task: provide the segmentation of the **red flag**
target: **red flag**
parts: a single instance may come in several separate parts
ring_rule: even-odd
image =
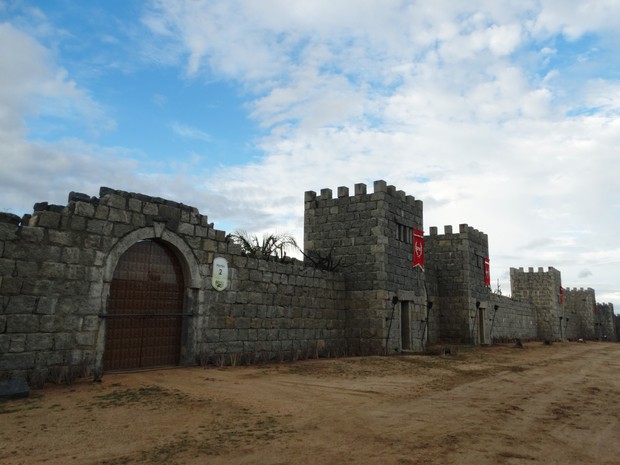
[[[484,258],[484,285],[486,286],[490,286],[491,284],[490,271],[490,259],[488,258]]]
[[[423,231],[414,228],[413,233],[413,267],[419,267],[424,271],[424,235]]]
[[[559,303],[562,304],[564,303],[564,288],[562,287],[560,287],[560,296]]]

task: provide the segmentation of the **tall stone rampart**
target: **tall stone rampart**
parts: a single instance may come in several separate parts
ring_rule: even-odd
[[[374,183],[374,193],[368,193],[365,184],[356,184],[352,196],[347,187],[339,187],[335,198],[330,189],[305,193],[305,262],[252,256],[223,231],[216,229],[196,208],[160,198],[101,187],[98,198],[71,192],[66,205],[36,204],[32,214],[22,217],[0,212],[0,378],[26,378],[35,386],[47,380],[106,370],[106,349],[114,319],[110,302],[113,285],[141,286],[147,281],[158,281],[160,275],[138,272],[141,278],[122,278],[118,272],[126,257],[142,243],[164,250],[167,257],[173,257],[177,308],[170,311],[180,320],[177,363],[188,365],[203,361],[236,362],[340,354],[374,354],[424,350],[427,344],[440,341],[482,344],[504,339],[614,338],[616,328],[612,304],[597,304],[593,289],[565,291],[564,302],[560,302],[561,276],[558,270],[511,269],[512,299],[493,294],[485,283],[485,261],[489,256],[488,235],[462,223],[456,233],[447,225],[441,235],[434,226],[425,237],[425,269],[413,266],[413,229],[423,230],[422,202],[381,180]],[[227,286],[218,288],[213,273],[216,262],[227,264]]]

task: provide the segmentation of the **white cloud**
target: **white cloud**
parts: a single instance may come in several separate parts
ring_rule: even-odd
[[[620,5],[611,1],[583,2],[570,8],[560,0],[449,2],[275,0],[243,1],[156,0],[147,7],[142,21],[150,35],[143,36],[142,52],[158,65],[181,66],[188,78],[205,81],[222,80],[235,83],[244,92],[248,114],[264,132],[256,142],[265,155],[244,165],[215,169],[178,163],[172,176],[145,167],[144,156],[72,141],[60,145],[26,142],[23,116],[48,111],[70,118],[77,114],[106,121],[100,106],[54,63],[44,47],[7,24],[0,31],[11,36],[11,48],[0,46],[0,64],[17,63],[0,76],[0,131],[5,131],[2,142],[11,148],[13,167],[21,172],[33,166],[32,160],[47,158],[46,168],[59,179],[69,164],[90,190],[98,181],[195,204],[221,227],[226,225],[259,233],[270,228],[291,231],[302,237],[303,191],[348,186],[381,178],[425,202],[425,226],[467,223],[489,234],[494,275],[500,276],[503,289],[509,289],[506,270],[511,266],[558,267],[567,286],[592,286],[603,295],[614,295],[620,276],[612,266],[619,246],[616,232],[620,227],[620,190],[615,167],[620,155],[619,84],[612,74],[594,79],[564,73],[561,62],[570,59],[558,34],[574,42],[589,33],[613,38],[620,19]],[[172,124],[176,135],[208,141],[211,137],[189,121]],[[33,182],[45,200],[53,190],[51,181]],[[19,186],[10,184],[17,206]],[[122,165],[128,177],[113,174]],[[167,100],[156,95],[153,101],[162,106]],[[66,196],[65,184],[56,183]]]
[[[588,31],[599,30],[617,31],[617,26],[620,22],[620,13],[617,0],[590,0],[577,2],[568,7],[564,0],[541,0],[542,8],[535,22],[534,31],[539,34],[552,35],[560,32],[570,40],[575,40]]]
[[[192,127],[178,122],[174,122],[171,126],[173,132],[180,137],[185,138],[200,140],[207,142],[211,141],[211,136],[205,132],[197,128]]]
[[[51,116],[81,122],[93,133],[114,129],[116,122],[106,117],[100,105],[92,99],[68,77],[67,71],[53,64],[50,52],[42,46],[34,39],[7,23],[2,23],[0,27],[0,129],[5,134],[21,134],[25,131],[24,118],[29,117]]]
[[[561,52],[552,39],[540,48],[541,75],[510,57],[533,38],[541,42],[559,33],[574,41],[590,30],[611,30],[620,9],[608,2],[596,7],[593,17],[556,2],[476,2],[477,8],[445,1],[428,9],[415,4],[360,2],[351,3],[296,2],[293,8],[275,2],[258,5],[254,3],[220,4],[191,2],[192,19],[162,0],[157,11],[182,35],[191,30],[191,40],[183,38],[192,72],[204,69],[236,79],[255,94],[251,115],[270,132],[261,141],[266,157],[251,165],[217,173],[215,188],[272,217],[296,211],[295,233],[301,234],[301,191],[346,185],[382,178],[426,202],[426,225],[466,222],[488,232],[498,275],[510,266],[564,266],[564,281],[577,286],[581,268],[573,267],[575,261],[590,261],[618,242],[612,232],[618,227],[617,184],[613,167],[618,154],[616,82],[583,82],[581,100],[566,101],[556,79],[560,71],[548,68]],[[597,109],[588,116],[565,118],[570,105]],[[533,249],[523,246],[534,241],[548,241],[548,247]],[[293,194],[290,205],[275,204],[273,200]],[[221,45],[241,37],[238,47]],[[207,24],[202,33],[194,25],[200,21]]]
[[[1,209],[22,212],[28,211],[32,204],[27,199],[35,198],[59,203],[67,195],[66,186],[71,184],[68,180],[75,177],[80,185],[89,184],[89,179],[101,178],[113,181],[116,176],[112,174],[121,168],[132,168],[132,163],[121,158],[120,152],[115,157],[99,156],[115,150],[91,147],[80,141],[63,139],[55,143],[27,140],[26,117],[53,116],[60,119],[80,120],[94,132],[114,126],[114,122],[105,117],[99,105],[94,101],[69,78],[65,70],[54,65],[49,51],[32,38],[9,24],[0,24],[0,140],[2,168],[0,172],[0,183],[3,187]]]

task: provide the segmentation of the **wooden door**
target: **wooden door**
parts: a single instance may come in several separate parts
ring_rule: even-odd
[[[151,367],[177,365],[180,357],[183,316],[183,305],[184,283],[182,267],[176,256],[162,243],[152,240],[145,240],[135,244],[124,253],[119,261],[111,284],[106,319],[106,340],[103,360],[104,370],[138,369]]]

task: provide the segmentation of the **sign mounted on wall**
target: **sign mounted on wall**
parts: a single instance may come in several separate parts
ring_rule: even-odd
[[[226,259],[222,257],[216,257],[213,262],[212,286],[215,290],[220,291],[225,290],[228,286],[228,263]]]

